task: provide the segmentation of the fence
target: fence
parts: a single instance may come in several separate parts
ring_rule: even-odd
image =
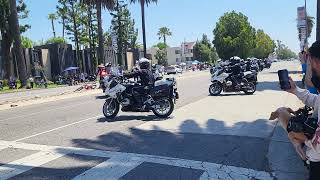
[[[81,64],[82,69],[79,71],[89,74],[94,74],[96,71],[96,63],[97,51],[88,49],[81,50],[79,53],[79,60],[76,59],[76,52],[72,49],[72,45],[58,44],[47,44],[49,45],[37,46],[32,49],[23,49],[23,56],[26,66],[27,75],[40,76],[44,75],[50,80],[54,79],[57,75],[62,75],[65,69],[69,67],[76,67]],[[143,52],[138,49],[130,49],[127,53],[122,56],[121,64],[126,65],[127,70],[131,70],[137,60],[143,56]],[[109,63],[116,65],[120,64],[118,59],[117,54],[112,47],[106,47],[105,50],[104,60],[104,64]],[[13,61],[11,62],[10,69],[11,75],[12,75],[18,78],[18,73],[17,62],[14,54],[12,50]],[[6,78],[4,76],[6,70],[3,63],[5,60],[0,57],[0,79]],[[1,55],[1,48],[0,53]]]

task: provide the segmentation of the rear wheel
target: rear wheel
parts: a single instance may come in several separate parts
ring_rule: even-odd
[[[103,108],[103,113],[106,119],[112,119],[116,117],[119,111],[120,107],[120,105],[117,100],[112,98],[108,98],[105,102]]]
[[[155,101],[154,106],[155,106],[153,110],[152,110],[155,115],[161,118],[165,118],[169,117],[172,113],[174,109],[174,104],[172,99],[164,98],[166,99],[160,99]]]
[[[222,83],[216,82],[212,82],[214,83],[210,85],[209,90],[210,95],[215,96],[220,95],[223,89],[223,88],[221,84]]]
[[[247,82],[246,88],[243,90],[245,94],[250,95],[255,93],[256,89],[256,85],[250,82],[248,84]]]

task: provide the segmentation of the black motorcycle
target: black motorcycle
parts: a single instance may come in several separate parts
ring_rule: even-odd
[[[122,77],[116,76],[109,76],[105,84],[106,88],[105,93],[107,97],[103,107],[103,112],[104,116],[108,119],[112,119],[116,117],[120,109],[120,105],[122,106],[121,110],[124,112],[148,112],[152,111],[155,115],[161,118],[166,118],[171,115],[174,109],[174,105],[179,97],[177,90],[175,78],[168,78],[165,80],[160,81],[156,81],[155,85],[150,89],[148,94],[140,94],[134,90],[137,86],[136,82],[131,81]],[[143,99],[143,105],[139,106],[137,101],[138,97]]]

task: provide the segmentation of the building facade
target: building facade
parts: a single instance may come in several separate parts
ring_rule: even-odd
[[[192,61],[194,60],[193,55],[193,51],[194,45],[197,43],[193,42],[183,42],[180,47],[168,47],[167,50],[167,55],[168,65],[172,65],[179,64],[183,62]],[[158,62],[155,56],[158,50],[158,48],[156,47],[152,47],[147,50],[147,54],[149,54],[151,58],[152,64],[158,64]]]
[[[182,53],[181,58],[182,56],[182,61],[184,62],[193,61],[194,59],[194,57],[193,50],[196,43],[197,42],[185,42],[181,44]]]

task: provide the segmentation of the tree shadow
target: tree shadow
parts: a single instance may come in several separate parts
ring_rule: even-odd
[[[259,82],[257,86],[257,91],[263,91],[267,90],[276,91],[283,91],[280,87],[279,81],[262,81],[264,82]],[[300,81],[295,81],[296,85],[300,87],[302,87],[302,82]]]
[[[86,149],[106,151],[120,152],[140,154],[140,157],[149,155],[156,156],[161,159],[167,157],[204,162],[208,162],[223,165],[250,169],[272,173],[272,169],[269,157],[267,156],[270,152],[269,146],[271,141],[271,136],[276,124],[264,119],[259,119],[252,122],[241,121],[228,126],[224,121],[211,118],[207,120],[204,126],[197,123],[197,120],[191,119],[182,120],[177,132],[173,132],[162,128],[158,126],[154,126],[152,130],[145,130],[137,128],[130,128],[129,133],[112,132],[101,135],[94,139],[73,139],[72,141],[77,148],[84,148],[87,150],[71,150],[68,148],[58,147],[55,152],[66,154],[62,159],[54,160],[47,165],[39,167],[30,167],[22,165],[18,165],[19,168],[26,169],[31,169],[12,179],[32,179],[36,178],[57,179],[70,179],[86,171],[104,161],[109,161],[108,153],[102,153],[95,151],[98,154],[104,154],[100,156],[90,155],[90,152],[95,152]],[[289,169],[293,167],[298,168],[303,168],[302,164],[297,156],[293,156],[284,163],[280,164]],[[272,153],[277,153],[278,162],[283,162],[282,156],[295,153],[293,149],[286,143],[285,147],[290,149],[286,149]],[[270,130],[270,136],[262,135],[265,137],[255,137],[251,134],[258,133],[266,129]],[[55,161],[59,163],[69,161],[68,166],[62,168],[54,166],[49,166]],[[272,146],[277,146],[276,150],[282,149],[279,144]],[[89,161],[93,162],[89,165],[80,163],[86,163]],[[297,170],[300,174],[304,174],[302,170]],[[120,162],[109,162],[111,163],[118,164]],[[176,162],[172,162],[174,167]]]
[[[138,128],[130,128],[128,133],[113,132],[101,135],[94,139],[73,139],[72,142],[76,147],[99,150],[143,154],[177,158],[209,162],[226,165],[248,168],[261,171],[270,171],[269,163],[266,156],[271,138],[269,137],[273,130],[275,125],[266,120],[260,119],[253,122],[240,122],[236,123],[232,126],[227,126],[224,121],[212,119],[208,119],[205,127],[200,127],[194,119],[187,119],[182,121],[178,131],[169,131],[155,125],[151,130],[146,130]],[[251,134],[258,134],[256,136]]]

